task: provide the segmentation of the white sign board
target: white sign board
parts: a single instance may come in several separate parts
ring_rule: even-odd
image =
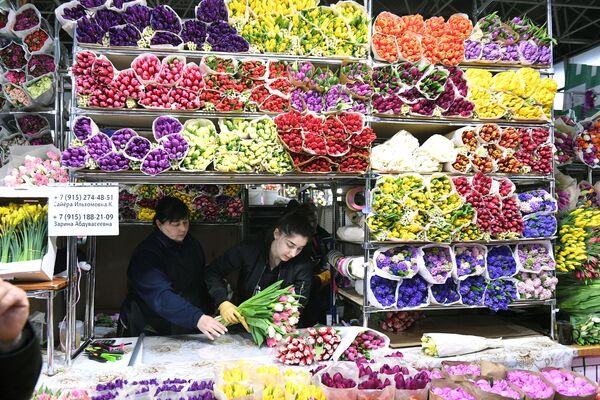
[[[98,185],[73,185],[75,186],[58,187],[52,188],[51,195],[48,200],[48,226],[49,236],[119,236],[118,186]]]

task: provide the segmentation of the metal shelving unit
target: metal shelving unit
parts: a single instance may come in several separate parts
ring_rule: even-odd
[[[72,173],[72,181],[138,184],[216,184],[311,183],[319,185],[330,185],[335,194],[338,185],[364,184],[365,193],[370,193],[372,184],[377,175],[370,171],[364,175],[328,174],[286,174],[282,175],[262,174],[203,172],[188,173],[180,172],[169,172],[154,176],[147,176],[139,172],[126,171],[115,173],[83,170]],[[375,65],[371,55],[366,59],[331,57],[311,57],[276,54],[240,54],[162,49],[107,48],[94,45],[79,44],[74,37],[73,60],[77,51],[92,51],[109,59],[119,69],[127,66],[137,55],[151,53],[161,56],[176,54],[184,56],[189,60],[197,60],[206,55],[213,55],[234,58],[249,57],[268,60],[303,61],[336,66],[348,61],[359,61]],[[76,115],[87,115],[100,125],[112,126],[117,122],[120,126],[147,127],[156,116],[168,114],[182,119],[201,118],[255,118],[273,113],[224,113],[203,111],[154,110],[141,108],[131,109],[98,109],[78,107],[73,89],[71,101],[71,123]],[[476,119],[392,116],[369,114],[365,119],[367,125],[383,132],[405,127],[416,135],[423,134],[437,133],[445,130],[450,131],[462,126],[474,124],[496,123],[502,126],[529,127],[543,127],[551,130],[551,140],[553,139],[552,122],[542,121],[480,120]],[[349,291],[339,290],[341,297],[350,298],[353,304],[361,307],[364,326],[368,324],[370,314],[382,311],[369,305],[366,297],[355,297]],[[554,176],[524,176],[494,174],[495,177],[506,177],[523,184],[543,182],[554,192]],[[399,242],[372,242],[366,226],[362,243],[348,242],[363,246],[362,254],[366,263],[370,260],[373,249],[382,245],[403,243]],[[460,66],[499,71],[514,70],[520,66],[515,65],[475,64],[469,63]],[[554,301],[540,302],[515,302],[512,307],[550,306],[552,310],[551,335],[554,336]],[[73,305],[74,281],[70,278],[68,312],[69,329],[74,332],[74,310]],[[68,272],[72,278],[75,264],[75,237],[69,240],[69,253]],[[552,66],[531,66],[542,74],[550,75],[554,72]],[[491,241],[484,244],[512,244],[526,241]],[[372,16],[372,0],[364,0],[368,15]],[[338,223],[337,201],[334,201],[334,228]],[[67,345],[67,363],[72,360],[70,341]],[[366,195],[366,211],[371,209],[370,196]],[[368,279],[364,279],[364,289],[366,294]],[[441,310],[459,307],[437,307]],[[551,8],[548,0],[549,14]],[[551,22],[548,27],[551,33]]]

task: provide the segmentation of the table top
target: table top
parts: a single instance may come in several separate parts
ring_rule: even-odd
[[[582,357],[591,357],[600,356],[600,345],[589,345],[585,346],[577,345],[572,345],[569,347],[571,347],[577,351],[577,356]]]
[[[227,334],[212,342],[203,335],[191,335],[171,337],[145,337],[141,351],[133,367],[128,367],[129,358],[135,344],[135,338],[116,339],[120,342],[133,342],[127,349],[125,358],[117,362],[99,363],[80,355],[74,362],[71,368],[67,369],[60,365],[63,361],[62,353],[57,355],[56,375],[49,377],[42,373],[38,382],[38,387],[44,385],[52,389],[92,388],[98,383],[105,383],[118,378],[138,380],[153,377],[160,379],[175,378],[186,378],[203,379],[213,377],[216,368],[224,363],[235,362],[242,359],[258,364],[276,363],[273,353],[275,349],[258,348],[247,334]],[[576,352],[573,348],[561,345],[543,336],[503,340],[504,348],[491,349],[465,356],[441,359],[425,356],[418,347],[401,349],[406,363],[416,367],[439,367],[443,360],[479,361],[484,360],[500,363],[510,368],[515,368],[535,370],[550,366],[570,369],[572,359]],[[395,350],[387,348],[387,353]]]
[[[30,282],[22,282],[20,281],[14,282],[14,285],[22,289],[27,292],[30,291],[58,291],[64,289],[67,285],[67,279],[63,277],[54,277],[54,279],[50,281],[46,281],[38,282],[40,281]]]

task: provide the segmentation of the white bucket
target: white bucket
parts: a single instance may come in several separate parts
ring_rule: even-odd
[[[248,191],[248,199],[249,205],[262,205],[263,203],[263,189],[259,187],[260,188],[249,188]]]

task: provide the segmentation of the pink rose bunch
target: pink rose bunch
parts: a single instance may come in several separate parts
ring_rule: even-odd
[[[543,371],[542,374],[545,378],[553,384],[557,392],[563,396],[578,397],[588,396],[596,392],[597,388],[587,380],[565,371],[557,369],[552,369]]]

